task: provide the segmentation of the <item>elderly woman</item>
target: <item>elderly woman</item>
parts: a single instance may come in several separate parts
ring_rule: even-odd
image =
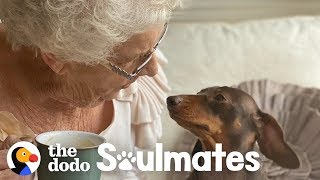
[[[102,135],[119,150],[132,151],[136,148],[150,148],[155,144],[161,133],[161,123],[159,117],[167,90],[166,80],[160,67],[165,60],[157,48],[166,31],[168,20],[173,9],[180,4],[179,0],[67,0],[0,0],[0,18],[2,22],[0,30],[0,111],[12,113],[20,122],[29,127],[35,134],[55,130],[77,130],[93,132]],[[19,179],[6,165],[5,156],[7,151],[0,150],[0,178]],[[102,179],[124,179],[128,177],[138,180],[142,175],[134,171],[102,174]]]

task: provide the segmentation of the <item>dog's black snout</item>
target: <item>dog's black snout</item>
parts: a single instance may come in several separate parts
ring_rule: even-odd
[[[182,98],[178,96],[171,96],[167,98],[167,104],[171,106],[175,106],[181,103],[182,102]]]

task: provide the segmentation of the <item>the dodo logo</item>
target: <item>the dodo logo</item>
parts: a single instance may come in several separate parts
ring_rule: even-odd
[[[36,171],[40,164],[41,157],[39,151],[36,146],[31,143],[23,141],[15,144],[9,149],[7,156],[7,162],[10,169],[17,174],[24,176],[29,175]]]

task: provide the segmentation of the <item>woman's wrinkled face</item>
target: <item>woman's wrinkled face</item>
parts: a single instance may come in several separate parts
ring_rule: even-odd
[[[68,78],[71,86],[75,86],[73,92],[72,98],[70,101],[80,107],[86,107],[88,106],[93,107],[106,100],[114,99],[118,94],[121,89],[127,88],[140,76],[153,76],[157,74],[157,61],[155,55],[153,54],[152,58],[149,62],[136,77],[131,80],[129,80],[124,77],[119,75],[102,65],[90,66],[81,64],[71,65],[72,69],[68,74]],[[143,63],[147,54],[153,51],[153,48],[158,41],[164,30],[163,26],[160,25],[143,33],[135,35],[119,47],[114,50],[116,55],[114,58],[108,59],[111,63],[130,73],[133,71]]]

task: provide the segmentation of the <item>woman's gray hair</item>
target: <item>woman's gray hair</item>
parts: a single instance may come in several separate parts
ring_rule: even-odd
[[[174,8],[181,5],[181,0],[0,0],[0,19],[2,19],[5,27],[8,41],[12,44],[13,48],[24,46],[41,49],[41,51],[51,53],[59,59],[66,61],[72,61],[90,64],[96,64],[105,60],[112,55],[114,47],[126,41],[136,33],[140,33],[146,30],[151,26],[163,23],[168,20]]]

